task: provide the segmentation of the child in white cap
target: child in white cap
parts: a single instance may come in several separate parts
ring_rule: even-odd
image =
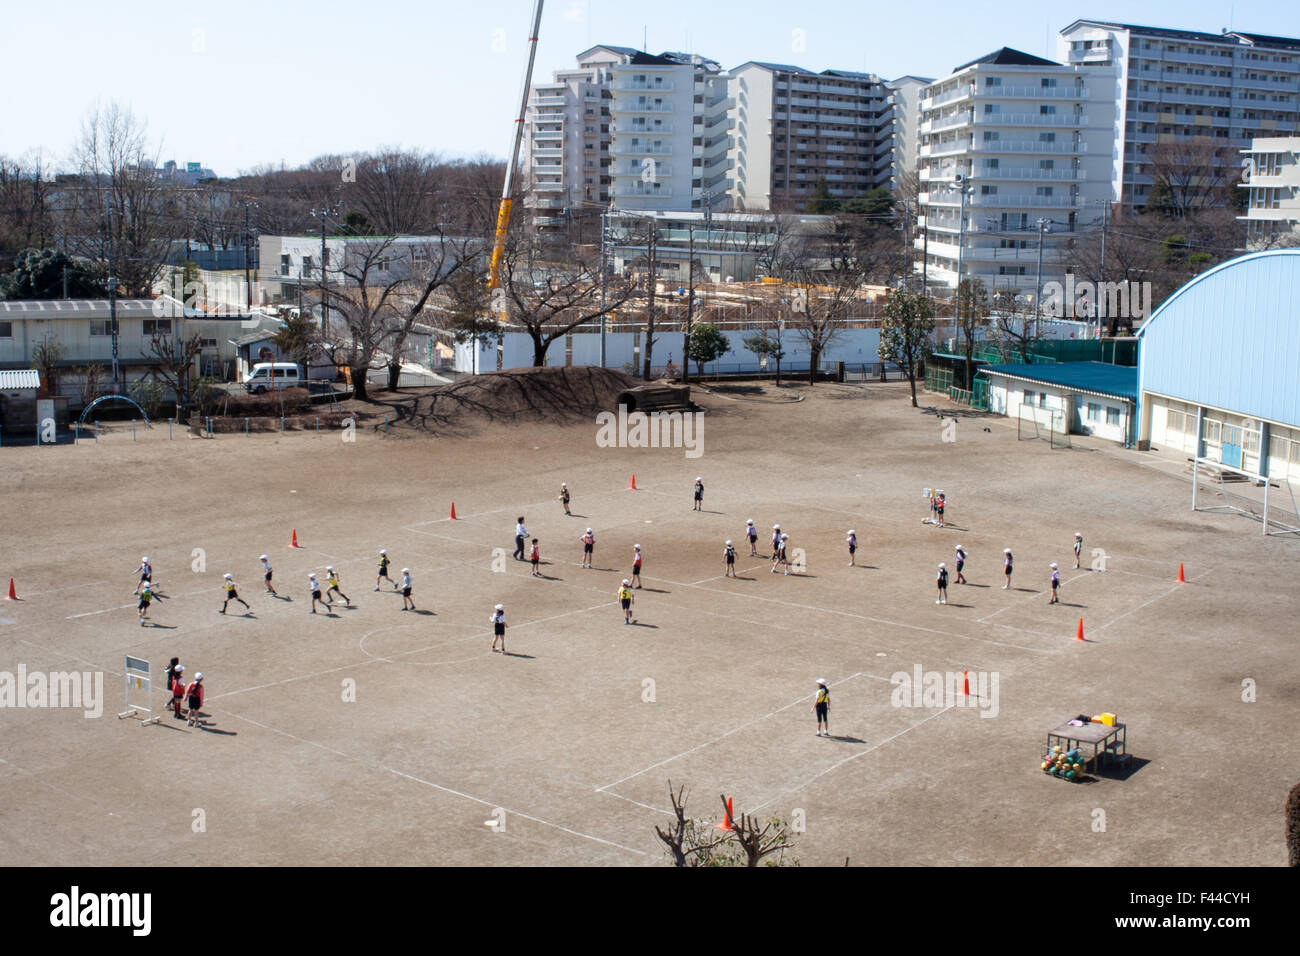
[[[847,534],[847,543],[850,556],[849,567],[856,566],[855,556],[857,548],[856,530],[850,529]]]
[[[328,587],[326,594],[326,598],[330,603],[334,602],[328,597],[332,593],[336,593],[344,599],[346,605],[350,607],[350,598],[341,591],[340,586],[340,582],[338,573],[333,566],[326,566]]]
[[[151,584],[152,570],[147,555],[141,558],[141,564],[135,571],[141,575],[134,593],[138,594],[144,584]]]
[[[411,573],[409,568],[403,568],[402,571],[401,589],[403,598],[403,611],[410,610],[415,611],[416,607],[411,596]]]
[[[1082,536],[1080,532],[1075,532],[1074,537],[1073,549],[1074,555],[1074,569],[1080,569],[1080,562],[1082,546]]]
[[[782,533],[779,546],[779,560],[781,564],[785,566],[784,574],[787,576],[791,574],[791,567],[788,558],[788,533]]]
[[[150,583],[144,581],[143,590],[139,593],[138,612],[141,627],[145,626],[146,621],[150,604],[155,597]]]
[[[559,498],[561,501],[566,515],[571,515],[570,504],[570,493],[566,483],[562,482]]]
[[[592,528],[588,527],[583,535],[581,539],[583,543],[583,558],[580,567],[590,569],[592,565],[594,545],[594,534]]]
[[[773,524],[772,545],[772,558],[771,573],[775,573],[779,561],[782,536],[779,524]]]
[[[959,544],[955,546],[956,568],[956,583],[960,584],[964,584],[968,583],[963,574],[963,569],[968,555],[963,546]]]
[[[224,574],[224,584],[226,595],[220,613],[225,614],[228,605],[232,600],[241,603],[248,610],[252,610],[243,599],[238,596],[236,586],[230,573]]]
[[[757,556],[756,543],[758,535],[754,523],[753,519],[748,519],[745,534],[749,542],[751,550],[749,556]]]
[[[702,477],[697,476],[694,487],[694,503],[693,510],[697,511],[702,510],[702,502],[704,489]]]
[[[946,604],[947,600],[947,596],[948,574],[945,563],[939,563],[936,580],[938,592],[938,598],[935,604]]]
[[[625,625],[631,623],[631,609],[633,597],[629,579],[623,579],[622,583],[618,591],[618,596],[620,604],[625,616]]]
[[[1009,589],[1011,584],[1011,579],[1013,568],[1013,556],[1010,548],[1004,548],[1004,568],[1005,582],[1002,589]]]
[[[277,593],[274,589],[272,582],[273,574],[273,570],[267,554],[262,554],[259,559],[263,567],[265,587],[266,592],[278,597]]]
[[[200,723],[199,718],[204,698],[203,675],[200,671],[195,676],[194,680],[186,687],[185,694],[187,701],[188,726],[194,726]]]
[[[828,714],[830,699],[826,679],[817,679],[818,688],[811,712],[815,712],[817,719],[817,730],[815,736],[829,736],[828,725]]]
[[[1050,563],[1051,575],[1051,579],[1050,583],[1051,589],[1051,597],[1048,604],[1054,604],[1059,603],[1058,591],[1060,583],[1060,577],[1057,563]]]
[[[380,589],[380,581],[389,581],[392,585],[394,590],[398,590],[398,584],[389,577],[388,572],[390,561],[388,557],[388,553],[386,549],[380,549],[379,554],[379,563],[377,579],[374,591],[378,592]]]
[[[634,555],[632,575],[632,581],[635,588],[640,590],[642,587],[641,579],[642,557],[641,546],[638,544],[634,544]]]
[[[725,569],[724,576],[730,576],[735,577],[735,562],[736,552],[731,539],[725,542],[724,558],[725,562]]]
[[[493,625],[494,636],[491,649],[494,653],[497,648],[497,642],[499,641],[501,645],[501,654],[506,654],[505,643],[506,621],[505,608],[503,604],[497,604],[491,617],[491,621]]]
[[[311,592],[311,608],[310,613],[314,614],[317,613],[316,608],[316,604],[320,602],[324,604],[326,603],[322,598],[319,582],[315,573],[309,573],[309,584]]]

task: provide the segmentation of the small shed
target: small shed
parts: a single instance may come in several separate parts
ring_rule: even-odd
[[[34,369],[19,369],[15,370],[0,370],[0,427],[5,431],[16,431],[22,429],[34,429],[37,419],[37,396],[41,385],[39,372]]]

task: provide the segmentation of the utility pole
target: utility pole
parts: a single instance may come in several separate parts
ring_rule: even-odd
[[[608,316],[605,311],[606,305],[606,288],[608,267],[606,258],[607,220],[607,212],[603,209],[600,216],[601,229],[600,244],[600,304],[601,308],[600,323],[600,365],[602,369],[606,367],[606,329],[608,322]]]
[[[1105,281],[1106,263],[1106,243],[1110,200],[1099,200],[1103,208],[1103,219],[1100,252],[1100,270],[1099,283],[1097,287],[1098,291],[1095,297],[1094,307],[1097,313],[1097,336],[1101,339],[1103,319],[1101,305],[1101,283]]]
[[[693,222],[688,224],[688,296],[686,326],[683,340],[682,359],[682,383],[689,383],[689,351],[693,317],[694,293],[694,255]]]
[[[648,281],[646,337],[643,350],[643,380],[649,381],[651,377],[652,352],[654,335],[654,311],[656,287],[656,260],[658,221],[656,216],[652,213],[649,219],[649,231],[648,252],[649,274]]]
[[[1034,294],[1035,313],[1034,326],[1034,331],[1036,334],[1041,315],[1041,295],[1042,285],[1041,281],[1042,269],[1044,235],[1049,232],[1052,220],[1047,218],[1041,218],[1037,220],[1038,232],[1038,244],[1037,263],[1036,286]]]
[[[958,325],[961,325],[961,287],[964,257],[964,237],[966,218],[965,213],[967,196],[973,192],[973,187],[969,185],[964,174],[956,173],[953,186],[960,191],[959,234],[957,257],[957,279],[954,296],[955,313]]]
[[[107,244],[107,253],[106,260],[109,274],[108,279],[113,387],[114,392],[120,392],[119,341],[119,330],[116,312],[116,300],[117,280],[114,274],[114,252],[112,222],[112,211],[111,196],[105,195],[105,232]]]
[[[245,255],[244,274],[246,293],[246,308],[251,311],[251,291],[250,274],[251,236],[249,214],[250,207],[256,207],[258,203],[246,200],[243,204],[245,222],[244,239]]]
[[[321,300],[321,328],[322,336],[328,338],[328,327],[327,281],[326,268],[327,264],[326,221],[328,217],[337,217],[339,213],[339,205],[323,207],[311,210],[311,215],[319,219],[321,226],[320,296]]]

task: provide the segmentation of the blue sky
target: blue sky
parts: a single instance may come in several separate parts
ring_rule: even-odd
[[[9,5],[0,32],[0,58],[11,87],[0,110],[0,153],[16,157],[38,147],[57,165],[67,158],[83,116],[97,97],[127,103],[162,145],[162,160],[199,161],[224,176],[262,164],[296,165],[327,152],[349,153],[396,145],[461,156],[479,153],[506,155],[521,82],[531,0],[495,0],[367,3],[230,0],[198,10],[195,5],[135,0]],[[573,55],[599,42],[661,50],[699,52],[729,68],[749,59],[789,62],[815,69],[866,70],[890,78],[903,74],[935,75],[1004,45],[1054,56],[1056,31],[1078,17],[1217,32],[1222,28],[1300,37],[1300,5],[1244,0],[1234,3],[1158,0],[1137,4],[1103,0],[1073,7],[1020,0],[931,0],[923,4],[812,0],[548,0],[540,34],[536,77],[573,65]]]

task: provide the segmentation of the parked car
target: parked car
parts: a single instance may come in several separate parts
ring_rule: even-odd
[[[248,377],[243,384],[247,391],[256,394],[261,394],[271,390],[284,389],[304,386],[306,379],[299,364],[293,363],[276,362],[254,364]]]

